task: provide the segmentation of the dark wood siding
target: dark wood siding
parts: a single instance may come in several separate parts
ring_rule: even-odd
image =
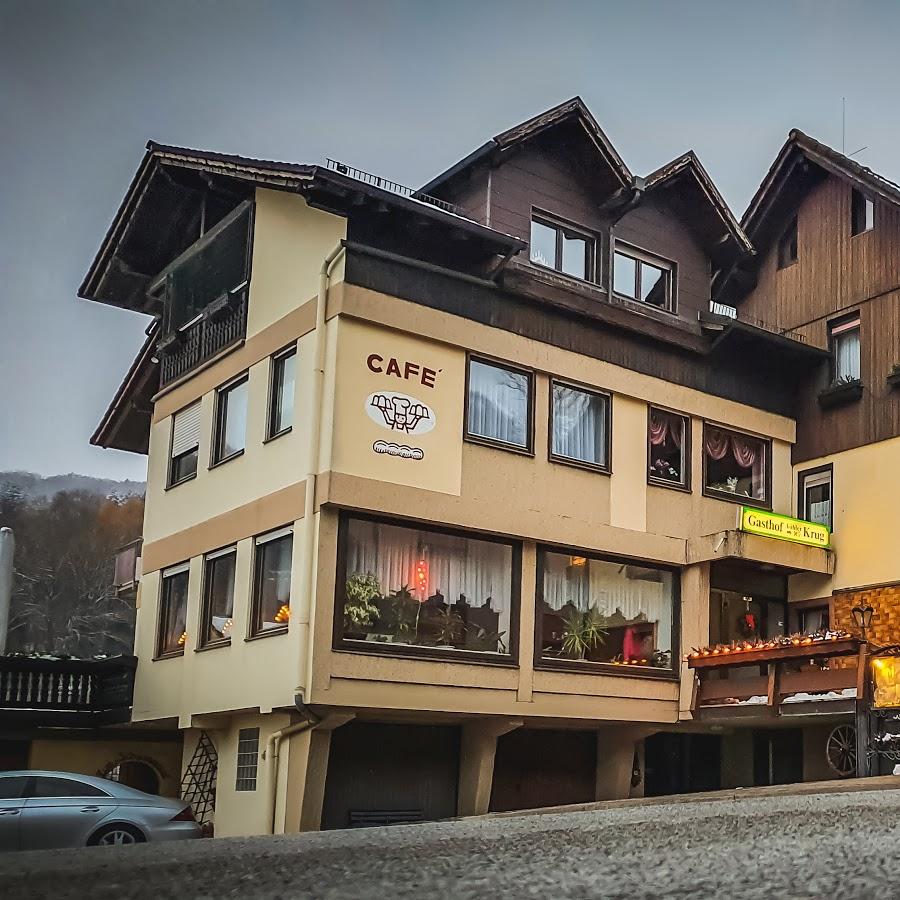
[[[698,311],[709,309],[711,277],[710,260],[689,229],[668,210],[662,202],[651,196],[646,198],[642,204],[624,216],[613,228],[613,238],[624,241],[675,263],[677,267],[677,313],[680,318],[696,324]]]
[[[900,435],[900,389],[893,388],[885,381],[893,365],[900,362],[900,210],[883,202],[876,203],[874,230],[851,236],[851,185],[832,175],[814,187],[798,206],[798,261],[779,271],[775,246],[762,259],[756,287],[739,303],[740,314],[752,316],[780,328],[796,330],[814,346],[828,348],[828,321],[854,311],[860,312],[862,399],[827,411],[819,408],[818,393],[827,386],[830,374],[824,367],[817,378],[799,387],[797,440],[793,459],[797,463]]]

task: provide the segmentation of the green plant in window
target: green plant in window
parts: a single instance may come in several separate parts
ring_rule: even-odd
[[[466,639],[466,645],[467,649],[484,652],[498,652],[503,653],[507,652],[507,648],[502,639],[505,632],[490,631],[480,626],[471,623],[467,626]]]
[[[409,641],[417,632],[417,628],[420,605],[407,584],[391,592],[386,599],[388,603],[388,616],[390,627],[394,634]]]
[[[372,626],[379,616],[378,607],[374,601],[381,595],[381,587],[377,577],[371,574],[356,574],[347,579],[345,590],[344,615],[345,628],[364,628]]]
[[[564,617],[565,628],[562,635],[562,651],[567,655],[576,659],[584,659],[587,652],[604,643],[607,633],[604,617],[592,608],[586,611],[570,610]]]
[[[441,609],[434,620],[437,630],[436,642],[438,645],[453,646],[462,642],[466,627],[465,623],[459,614],[450,609]]]

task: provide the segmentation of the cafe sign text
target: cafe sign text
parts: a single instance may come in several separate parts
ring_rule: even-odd
[[[816,547],[827,548],[830,542],[830,532],[826,526],[791,517],[744,506],[740,512],[739,529],[747,533],[784,540]]]

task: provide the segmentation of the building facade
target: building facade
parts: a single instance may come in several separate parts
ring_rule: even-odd
[[[646,177],[634,176],[577,98],[498,136],[417,192],[343,165],[301,166],[151,144],[80,291],[80,296],[152,316],[144,344],[94,437],[94,443],[149,454],[137,622],[134,721],[184,733],[183,772],[215,773],[214,827],[218,835],[277,832],[431,818],[696,788],[701,771],[715,769],[714,786],[754,781],[755,731],[706,721],[697,714],[695,676],[685,661],[693,647],[787,634],[791,592],[835,578],[835,552],[741,530],[740,522],[796,510],[797,385],[813,380],[830,358],[827,347],[715,311],[714,297],[752,258],[753,244],[690,152]],[[678,781],[687,753],[694,777]]]

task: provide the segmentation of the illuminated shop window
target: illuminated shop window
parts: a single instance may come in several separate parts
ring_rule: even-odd
[[[342,523],[336,627],[342,642],[363,649],[386,649],[392,647],[452,653],[462,651],[509,655],[513,604],[517,598],[514,586],[514,546],[510,543],[349,517]]]

